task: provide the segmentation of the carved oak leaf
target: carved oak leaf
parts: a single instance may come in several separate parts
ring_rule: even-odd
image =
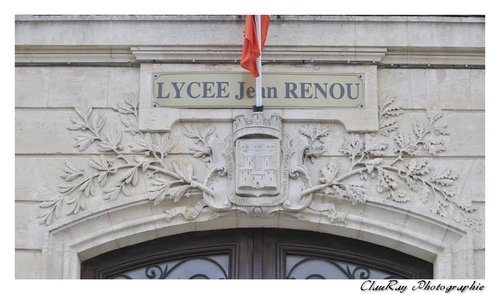
[[[387,149],[388,145],[385,141],[377,140],[371,135],[367,133],[364,137],[364,148],[365,152],[371,154],[375,156],[383,156],[384,154],[384,150]]]
[[[356,134],[346,133],[345,138],[345,139],[339,150],[341,152],[345,154],[350,155],[351,159],[358,155],[360,155],[364,147],[364,141]]]
[[[392,132],[398,129],[398,120],[395,118],[389,118],[380,121],[379,132],[380,134],[384,136],[388,136],[390,132]]]
[[[366,169],[367,167],[367,172],[371,174],[372,172],[373,174],[374,167],[381,164],[383,161],[383,159],[381,158],[375,158],[375,159],[364,162]]]
[[[437,108],[426,109],[427,116],[431,124],[432,124],[436,121],[444,116],[443,111]]]
[[[299,133],[300,133],[305,136],[309,138],[310,141],[313,137],[313,134],[311,130],[308,128],[304,128],[304,127],[299,129]]]
[[[304,158],[310,159],[311,163],[314,163],[314,158],[317,158],[322,154],[326,152],[326,149],[322,145],[320,146],[312,146],[308,148],[304,151]]]
[[[299,131],[301,134],[309,138],[309,144],[311,144],[316,140],[321,141],[319,142],[324,143],[324,137],[328,136],[330,134],[331,130],[332,129],[327,126],[323,126],[319,124],[314,127],[300,128]]]
[[[429,173],[430,171],[429,167],[427,166],[428,162],[428,160],[424,159],[421,160],[417,159],[412,159],[404,165],[407,167],[407,174],[414,175],[423,175]]]
[[[439,189],[439,191],[441,191],[444,196],[448,197],[452,197],[456,195],[456,192],[452,190],[443,188]]]
[[[404,112],[401,108],[401,107],[391,105],[395,102],[396,97],[392,95],[390,96],[386,94],[380,94],[379,97],[380,104],[379,107],[379,117],[389,116],[392,117],[396,117],[404,113]]]
[[[463,213],[464,212],[460,212],[456,214],[455,215],[455,221],[459,223],[460,223],[462,218],[463,218],[463,224],[468,227],[471,228],[475,229],[476,232],[481,232],[481,227],[482,221],[468,216]]]
[[[395,150],[401,153],[405,153],[409,155],[417,155],[418,153],[418,146],[412,142],[411,137],[406,133],[399,133],[394,137],[395,142],[399,145],[400,149]]]
[[[443,170],[438,174],[434,174],[432,178],[430,180],[435,183],[439,184],[443,186],[449,186],[453,185],[455,180],[458,178],[458,174],[454,173],[451,169],[448,168]]]
[[[346,197],[348,196],[345,190],[339,188],[338,186],[334,185],[333,186],[329,186],[325,188],[325,196],[326,196],[338,199],[339,200],[343,200],[345,196]],[[330,196],[331,195],[333,196]]]
[[[429,198],[430,192],[430,188],[426,185],[422,185],[420,193],[419,192],[419,197],[422,203],[426,204]]]
[[[418,122],[413,123],[413,131],[416,137],[420,140],[422,140],[425,135],[429,132],[429,128],[428,128],[427,124],[424,123],[420,121],[416,121]]]
[[[390,96],[383,94],[379,96],[380,105],[379,103],[379,131],[378,133],[384,136],[388,136],[392,132],[398,129],[398,122],[397,117],[405,112],[399,107],[391,105],[395,102],[395,96]]]
[[[436,153],[441,152],[446,150],[446,148],[444,145],[444,141],[439,139],[431,139],[433,140],[424,141],[423,144],[423,148],[428,151],[430,155],[436,155]]]
[[[447,203],[443,202],[439,197],[435,197],[433,205],[430,211],[441,216],[442,217],[446,217],[448,216],[448,212],[446,208],[445,208],[447,205]]]
[[[478,208],[474,207],[470,201],[466,202],[456,202],[457,206],[464,211],[470,213],[476,211],[477,209]]]
[[[446,130],[447,126],[435,126],[434,129],[435,134],[439,136],[442,135],[450,135],[450,133]]]
[[[382,168],[377,167],[376,169],[378,174],[377,181],[377,192],[380,193],[387,190],[393,190],[397,188],[397,185],[394,179],[389,172],[388,172]]]
[[[330,159],[326,167],[321,167],[320,172],[322,176],[319,180],[322,183],[329,183],[333,182],[333,181],[337,175],[340,169],[340,165],[336,159],[332,158],[333,159]]]
[[[365,203],[367,198],[365,189],[363,187],[362,189],[362,184],[353,183],[345,185],[347,195],[351,200],[351,204],[355,205],[359,203]]]
[[[405,174],[407,175],[401,178],[406,182],[406,183],[411,190],[415,191],[419,191],[419,186],[417,185],[418,179],[419,181],[418,177],[415,176],[410,174]]]
[[[397,194],[392,190],[391,190],[388,198],[390,198],[394,201],[400,203],[405,203],[409,201],[409,199],[403,191]]]

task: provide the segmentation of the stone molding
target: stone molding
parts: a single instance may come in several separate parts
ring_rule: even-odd
[[[428,215],[417,210],[411,210],[376,199],[367,201],[361,209],[368,210],[378,209],[378,216],[391,215],[391,217],[382,219],[371,219],[369,223],[355,213],[347,215],[345,226],[333,226],[322,215],[306,215],[317,220],[313,222],[306,222],[288,216],[281,211],[269,219],[254,219],[250,222],[239,220],[237,215],[215,218],[209,213],[205,212],[194,222],[168,221],[166,214],[155,214],[149,202],[143,200],[143,194],[114,202],[112,207],[104,205],[80,214],[67,217],[64,221],[45,228],[44,243],[42,254],[42,266],[41,279],[78,279],[80,275],[80,265],[81,261],[115,249],[183,232],[231,228],[260,227],[301,228],[314,231],[323,232],[366,241],[401,251],[434,263],[434,279],[469,279],[474,277],[474,259],[471,244],[472,234],[465,231],[438,217]],[[393,219],[404,219],[405,223],[397,224]],[[124,215],[134,218],[124,222],[122,220]],[[433,228],[425,233],[418,228]],[[141,212],[140,217],[136,212]]]
[[[184,46],[180,45],[162,46],[84,46],[72,45],[68,46],[54,45],[48,45],[30,46],[16,45],[15,61],[18,66],[65,65],[100,66],[116,66],[116,64],[128,64],[132,66],[138,66],[142,63],[187,63],[194,64],[205,63],[238,64],[241,57],[241,45],[196,45]],[[454,48],[380,47],[340,46],[279,46],[267,45],[262,65],[283,63],[288,64],[308,64],[375,65],[387,67],[437,66],[455,68],[463,68],[467,66],[471,68],[485,67],[485,48]]]

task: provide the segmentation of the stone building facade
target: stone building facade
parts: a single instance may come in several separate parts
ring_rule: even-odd
[[[183,233],[242,228],[281,228],[324,233],[378,245],[422,259],[433,264],[433,279],[481,279],[485,277],[485,17],[472,16],[272,16],[263,56],[263,78],[274,73],[298,77],[294,94],[280,106],[267,107],[261,112],[233,105],[199,106],[201,97],[190,105],[171,107],[162,104],[155,79],[164,73],[171,76],[193,75],[192,88],[198,87],[198,95],[228,96],[223,84],[195,80],[220,74],[234,75],[246,72],[239,66],[245,16],[121,16],[43,16],[17,15],[15,23],[15,276],[22,279],[80,279],[82,262],[117,249]],[[363,92],[362,102],[355,107],[310,107],[313,98],[314,82],[300,83],[301,78],[358,75]],[[304,106],[290,107],[287,101],[309,99]],[[189,82],[179,82],[170,94],[179,93]],[[330,88],[316,88],[316,95],[327,94]],[[244,173],[261,178],[242,179]],[[253,161],[245,170],[245,160]]]

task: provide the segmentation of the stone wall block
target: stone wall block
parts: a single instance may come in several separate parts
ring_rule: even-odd
[[[427,108],[434,107],[442,109],[457,110],[484,110],[484,72],[476,70],[456,69],[385,69],[378,71],[379,75],[379,93],[387,92],[396,97],[396,104],[404,108]]]
[[[85,100],[94,107],[114,107],[117,102],[123,102],[123,94],[133,93],[137,95],[139,91],[138,84],[138,69],[128,68],[115,68],[111,67],[107,68],[89,67],[22,67],[16,69],[16,107],[26,107],[30,108],[49,107],[75,107],[83,100]]]
[[[42,255],[41,251],[35,250],[15,250],[15,279],[39,279],[43,277],[41,277],[42,271]]]
[[[434,125],[444,129],[450,135],[438,135],[432,130],[423,140],[433,140],[435,139],[442,140],[446,149],[444,151],[436,153],[439,156],[484,156],[485,151],[484,147],[485,139],[485,117],[484,112],[480,111],[463,112],[443,111],[443,117],[437,121]],[[400,148],[395,144],[394,135],[399,133],[404,134],[408,134],[415,142],[416,138],[413,128],[416,122],[423,126],[428,125],[428,118],[425,111],[415,111],[407,110],[399,119],[399,128],[394,134],[389,136],[385,141],[390,144],[388,150],[394,150]],[[421,150],[420,155],[423,156],[429,155],[425,150]]]
[[[486,278],[485,274],[486,270],[485,250],[475,250],[474,253],[474,272],[475,276],[474,278],[480,279],[484,279]]]
[[[43,242],[43,235],[44,227],[40,223],[40,221],[37,216],[39,212],[38,203],[30,202],[17,202],[15,208],[15,249],[34,249],[41,250]]]
[[[51,156],[35,158],[28,156],[29,157],[17,156],[15,159],[15,197],[16,201],[41,201],[55,199],[58,193],[57,185],[62,180],[61,176],[64,166],[65,158],[52,158]]]
[[[467,25],[459,22],[451,23],[446,23],[429,22],[425,23],[409,23],[408,28],[408,40],[425,40],[426,44],[430,47],[433,45],[442,44],[448,44],[449,47],[454,46],[462,46],[467,47],[467,45],[478,44],[484,44],[485,40],[484,27],[481,23]],[[481,31],[484,33],[477,33]]]
[[[485,109],[486,92],[485,87],[486,82],[485,81],[485,70],[476,70],[471,72],[471,99],[472,103],[471,108],[474,109]]]
[[[107,81],[108,82],[107,89],[108,87],[107,107],[116,107],[117,103],[123,103],[125,95],[139,95],[139,69],[133,68],[117,68],[109,67],[109,77]]]
[[[43,68],[33,67],[35,68],[25,67],[20,68],[16,68],[15,75],[15,107],[25,107],[29,108],[46,107],[48,103],[49,96],[49,92],[50,70]]]
[[[94,107],[106,107],[108,94],[108,82],[110,74],[108,68],[76,67],[60,67],[62,68],[51,69],[49,76],[49,107],[74,107],[84,100],[90,105]]]
[[[56,111],[34,110],[16,110],[15,127],[16,139],[15,148],[17,154],[27,153],[28,154],[36,153],[41,154],[52,154],[60,152],[72,152],[73,148],[73,143],[68,139],[69,131],[65,128],[70,125],[69,117],[73,114],[65,110]]]
[[[75,146],[77,142],[74,138],[82,135],[89,136],[93,136],[93,133],[87,129],[84,131],[80,129],[74,130],[67,129],[74,126],[71,119],[75,118],[80,120],[74,108],[71,110],[61,109],[39,110],[17,110],[15,120],[16,145],[15,146],[17,154],[47,154],[70,153],[93,153],[97,152],[97,145],[100,141],[96,139],[86,149],[80,150],[81,143]],[[93,107],[91,116],[89,120],[94,125],[100,116],[104,124],[99,134],[100,139],[105,139],[106,135],[113,130],[124,130],[123,123],[117,113],[110,109],[98,109]],[[122,135],[123,148],[128,148],[128,144],[133,138],[132,133],[127,132]]]

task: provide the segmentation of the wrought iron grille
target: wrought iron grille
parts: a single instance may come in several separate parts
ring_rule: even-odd
[[[213,256],[204,256],[192,257],[165,262],[157,264],[153,264],[143,267],[110,276],[110,279],[228,279],[229,259],[229,255],[215,255]]]
[[[340,262],[325,258],[295,255],[286,255],[286,279],[370,279],[393,279],[391,278],[399,279],[404,278],[383,271],[365,266],[352,264],[344,262]]]

